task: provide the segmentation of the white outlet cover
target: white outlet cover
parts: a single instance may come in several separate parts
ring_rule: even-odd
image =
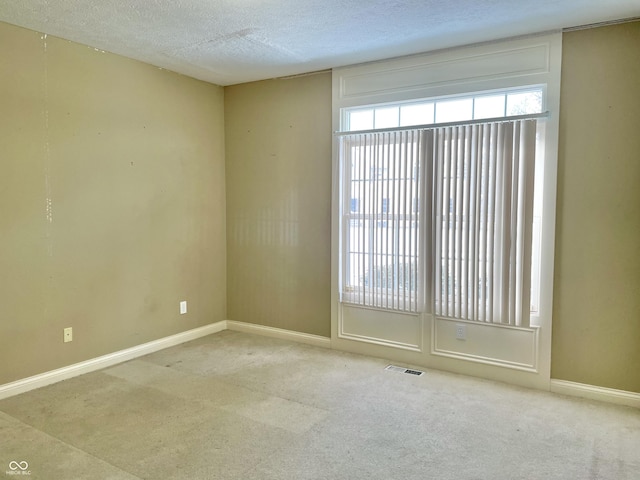
[[[180,314],[186,314],[187,312],[187,301],[181,301],[180,304]]]
[[[463,340],[467,339],[466,338],[466,326],[462,324],[456,324],[456,339]]]

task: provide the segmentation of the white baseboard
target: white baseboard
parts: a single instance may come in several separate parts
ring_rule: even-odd
[[[551,379],[550,384],[550,388],[551,392],[595,400],[638,408],[640,408],[640,393],[626,391],[584,384],[563,380]]]
[[[8,383],[0,386],[0,400],[77,376],[99,370],[167,348],[228,329],[234,331],[254,334],[298,342],[320,347],[331,348],[331,338],[260,325],[227,320],[214,323],[136,346],[92,359]],[[579,397],[638,408],[640,408],[640,393],[631,392],[561,380],[551,379],[550,384],[550,390],[555,393]]]
[[[0,386],[0,400],[9,397],[80,375],[102,369],[126,361],[136,358],[173,346],[227,329],[226,320],[215,323],[183,332],[109,354],[47,372],[22,379]]]
[[[237,321],[227,320],[226,323],[229,330],[247,333],[251,333],[270,337],[293,341],[320,347],[331,348],[331,339],[327,337],[303,333],[282,329]]]

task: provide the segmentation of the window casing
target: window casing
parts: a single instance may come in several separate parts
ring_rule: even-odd
[[[332,71],[332,127],[335,134],[333,145],[331,336],[338,348],[386,356],[396,350],[398,359],[410,358],[414,362],[457,371],[467,368],[459,361],[469,361],[486,365],[473,367],[489,378],[512,381],[513,372],[495,370],[495,366],[525,371],[524,375],[516,374],[519,383],[534,386],[546,386],[550,375],[554,264],[556,191],[562,34],[558,32],[505,40],[338,68]],[[368,122],[359,126],[358,134],[378,133],[421,126],[434,127],[433,122],[442,121],[442,103],[466,105],[473,96],[471,120],[462,120],[466,123],[481,123],[493,119],[498,111],[505,111],[507,100],[495,107],[495,97],[505,92],[515,94],[541,88],[540,111],[544,113],[544,120],[539,120],[536,136],[535,202],[532,238],[538,237],[539,250],[531,252],[533,262],[540,264],[539,279],[532,275],[532,283],[540,286],[538,298],[531,289],[530,327],[442,316],[436,309],[434,298],[428,298],[433,289],[425,288],[424,308],[416,313],[346,303],[343,285],[344,207],[349,208],[350,199],[345,199],[343,171],[339,159],[345,136],[342,132],[357,127],[356,111]],[[418,213],[422,222],[426,210],[433,213],[434,205],[427,206],[424,200],[411,213]],[[430,235],[421,235],[422,242],[433,242],[433,227]],[[425,258],[425,272],[434,272],[434,266],[427,262]],[[462,342],[457,331],[466,329],[466,336]],[[425,248],[433,252],[433,243]],[[390,200],[389,207],[394,209],[394,202]],[[360,204],[358,213],[365,214]]]

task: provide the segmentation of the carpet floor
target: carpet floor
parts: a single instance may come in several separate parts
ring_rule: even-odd
[[[260,336],[225,331],[131,361],[0,401],[0,477],[29,473],[32,479],[132,480],[136,479],[307,480],[333,479],[364,480],[538,480],[635,480],[640,479],[640,410],[535,391],[484,380],[430,370],[420,377],[384,369],[389,362]]]

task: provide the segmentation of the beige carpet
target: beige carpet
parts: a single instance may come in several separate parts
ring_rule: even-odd
[[[226,331],[123,364],[0,401],[0,478],[27,478],[10,474],[20,470],[14,462],[27,462],[31,479],[235,479],[250,480],[361,479],[444,480],[585,479],[640,480],[640,410],[574,399],[436,371],[417,376],[387,371],[385,360],[353,355],[257,336]]]

